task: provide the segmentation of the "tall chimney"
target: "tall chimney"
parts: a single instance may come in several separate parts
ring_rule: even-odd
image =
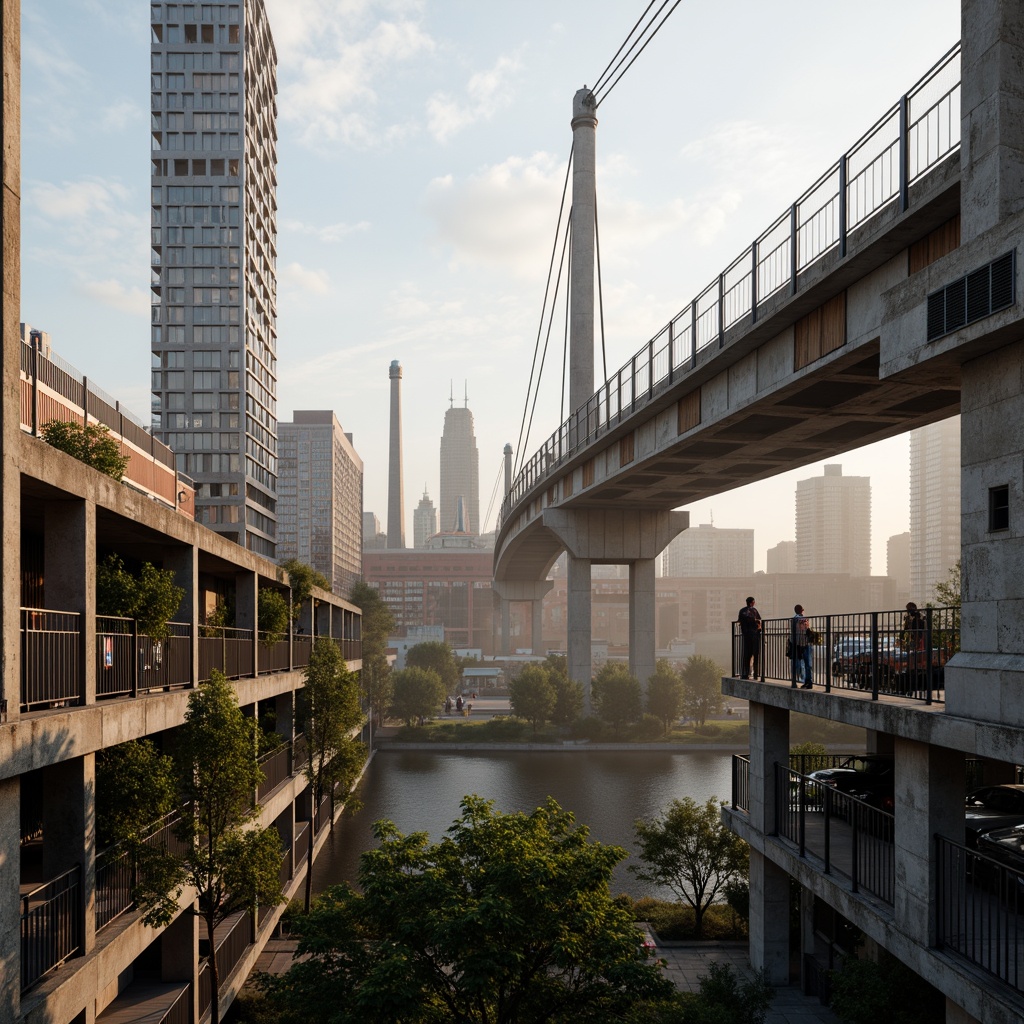
[[[404,506],[401,413],[401,390],[402,368],[397,359],[390,363],[389,376],[391,382],[390,407],[389,485],[388,490],[387,549],[405,549],[404,532]]]
[[[513,450],[511,444],[506,443],[503,450],[504,486],[504,490],[506,499],[510,495],[512,478],[512,460]]]

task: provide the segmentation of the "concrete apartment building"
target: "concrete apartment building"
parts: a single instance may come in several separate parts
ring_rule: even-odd
[[[911,597],[911,532],[906,532],[890,537],[887,542],[887,551],[886,574],[895,582],[898,596],[897,601],[897,607],[904,605]]]
[[[276,200],[276,55],[263,0],[212,4],[187,1],[151,4],[152,359],[152,424],[155,435],[177,453],[178,469],[197,481],[197,517],[201,522],[251,551],[272,558],[275,554],[277,477]]]
[[[934,600],[934,585],[946,580],[950,569],[960,557],[960,456],[961,434],[959,416],[910,432],[910,594],[919,605]]]
[[[866,576],[871,573],[871,496],[870,479],[866,477],[844,477],[839,463],[824,466],[823,475],[798,481],[796,493],[796,549],[797,571],[811,573],[835,572]]]
[[[766,570],[768,574],[793,573],[797,572],[796,551],[796,541],[782,541],[766,551]]]
[[[352,435],[344,432],[334,413],[328,410],[308,411],[296,410],[291,421],[279,423],[280,458],[277,560],[296,558],[312,566],[329,580],[335,593],[347,595],[362,574],[363,520],[363,463],[353,446]]]
[[[145,927],[134,909],[117,852],[97,849],[96,758],[112,745],[145,737],[167,750],[184,719],[189,693],[216,667],[230,677],[246,715],[274,712],[283,744],[261,763],[266,777],[258,793],[262,823],[278,829],[284,854],[280,877],[289,898],[302,891],[307,845],[319,851],[328,834],[329,804],[312,807],[302,769],[303,743],[294,733],[294,708],[311,644],[301,639],[258,645],[257,595],[261,588],[288,589],[278,566],[194,521],[193,488],[176,466],[173,454],[115,403],[19,336],[20,276],[20,7],[17,0],[3,0],[0,27],[3,90],[2,205],[0,211],[2,314],[0,360],[0,502],[3,656],[0,712],[0,1021],[30,1024],[93,1024],[97,1021],[160,1021],[202,1024],[209,1016],[208,967],[201,958],[198,920],[181,910],[167,927]],[[131,565],[146,561],[173,572],[185,595],[160,650],[122,620],[107,620],[96,613],[96,564],[113,551]],[[122,484],[45,444],[34,432],[49,419],[75,417],[106,425],[130,462]],[[279,919],[284,905],[231,919],[218,931],[216,956],[221,967],[222,1010],[227,1007]],[[318,591],[316,631],[337,641],[350,668],[359,669],[359,610],[330,594]],[[203,612],[217,595],[234,597],[236,630],[200,629]],[[306,635],[314,627],[306,611]]]
[[[754,566],[754,529],[718,529],[712,524],[699,524],[680,533],[668,546],[663,555],[663,575],[667,577],[712,577],[752,575]]]
[[[468,406],[456,407],[452,404],[446,412],[440,446],[440,473],[439,530],[447,533],[461,528],[474,535],[481,533],[479,503],[479,457],[475,437],[473,416]],[[460,520],[460,503],[462,525],[457,525]]]

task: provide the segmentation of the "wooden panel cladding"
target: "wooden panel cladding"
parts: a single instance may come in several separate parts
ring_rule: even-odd
[[[593,485],[595,476],[595,470],[594,459],[592,458],[582,465],[582,486],[585,488]]]
[[[846,341],[846,295],[844,291],[796,322],[794,326],[794,370],[798,370],[843,346]]]
[[[699,426],[701,419],[701,393],[699,387],[679,400],[678,407],[677,433],[682,434]]]
[[[563,497],[567,498],[573,494],[574,486],[574,474],[571,470],[567,475],[562,478],[562,489]]]
[[[625,466],[633,462],[635,457],[635,432],[631,432],[619,440],[619,461],[620,467]]]
[[[959,247],[961,232],[961,215],[957,215],[934,230],[922,239],[910,246],[908,253],[908,274],[912,275]]]

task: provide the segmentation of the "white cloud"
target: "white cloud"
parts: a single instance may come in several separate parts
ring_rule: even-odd
[[[121,282],[115,279],[104,280],[85,280],[79,286],[82,292],[102,304],[121,311],[134,314],[148,315],[150,307],[149,295],[137,287],[127,287]]]
[[[326,271],[306,268],[297,262],[293,262],[278,269],[278,281],[282,290],[298,291],[321,295],[329,294],[331,289],[329,276]]]
[[[371,224],[366,220],[351,224],[342,222],[325,225],[314,225],[295,220],[287,220],[280,223],[281,232],[290,232],[315,237],[326,243],[336,242],[353,234],[368,231]]]
[[[111,132],[118,132],[130,127],[139,127],[145,123],[148,116],[138,104],[127,100],[122,100],[100,110],[99,120],[100,126],[105,130]]]
[[[95,215],[110,216],[119,206],[128,205],[131,199],[131,191],[118,182],[94,178],[60,185],[50,182],[43,182],[30,187],[27,194],[28,203],[45,217],[52,220],[67,219],[80,221]]]
[[[478,121],[489,119],[498,111],[509,106],[512,99],[510,81],[522,66],[517,56],[502,56],[490,70],[473,74],[467,83],[464,100],[455,99],[445,93],[437,93],[427,101],[427,115],[429,131],[438,142],[444,142],[463,129]]]

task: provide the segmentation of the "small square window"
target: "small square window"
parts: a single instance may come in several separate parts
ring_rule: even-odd
[[[1009,530],[1009,488],[1007,484],[989,489],[988,516],[988,528],[989,532]]]

